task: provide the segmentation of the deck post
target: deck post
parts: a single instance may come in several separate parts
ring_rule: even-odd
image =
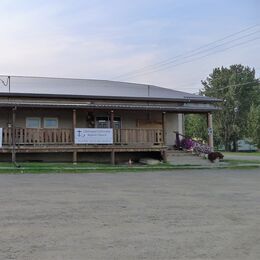
[[[75,130],[77,122],[77,116],[76,109],[73,109],[73,143],[75,147]],[[77,164],[77,150],[74,150],[73,153],[73,164]]]
[[[110,128],[112,128],[114,133],[114,111],[112,110],[111,109],[110,116]]]
[[[165,128],[166,116],[166,112],[163,112],[162,115],[162,127],[163,141],[164,146],[166,142],[166,133]]]
[[[213,135],[213,126],[212,113],[208,113],[207,115],[207,119],[208,133],[208,144],[210,147],[212,152],[213,151],[214,151]]]
[[[165,149],[161,151],[161,155],[164,163],[167,163],[167,151]]]
[[[114,130],[115,126],[114,128],[114,112],[115,111],[111,110],[110,115],[110,128],[112,128],[112,132],[113,144],[111,145],[114,145],[114,134],[115,136]],[[115,152],[113,148],[112,147],[111,154],[111,164],[114,165],[115,163]]]
[[[16,163],[16,152],[15,148],[16,144],[15,132],[16,116],[16,108],[15,106],[12,110],[12,163]]]
[[[115,165],[115,152],[113,148],[111,151],[111,164],[114,165]]]

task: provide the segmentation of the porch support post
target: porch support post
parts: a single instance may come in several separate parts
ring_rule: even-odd
[[[212,152],[213,151],[214,151],[213,135],[213,128],[212,113],[208,113],[207,116],[208,133],[208,144],[210,147]]]
[[[115,132],[114,121],[114,112],[115,111],[111,110],[110,115],[110,128],[112,128],[112,134],[113,142],[112,146],[114,143],[114,138],[115,134],[114,130]],[[111,164],[114,165],[115,163],[115,152],[113,148],[112,147],[111,154]]]
[[[76,117],[77,117],[76,109],[73,109],[73,143],[75,148],[75,130],[77,121]],[[77,164],[77,150],[73,150],[73,164]]]
[[[179,113],[178,114],[178,133],[180,134],[184,134],[183,127],[183,114]]]
[[[165,146],[166,142],[166,131],[165,127],[166,119],[166,112],[163,112],[162,115],[162,133],[163,137],[162,135],[163,139],[163,143]]]
[[[111,154],[111,164],[114,165],[115,165],[115,152],[113,148],[112,147]]]
[[[161,155],[164,163],[167,163],[167,151],[165,149],[161,151]]]
[[[16,163],[16,152],[15,148],[16,144],[15,132],[16,116],[16,108],[15,106],[12,110],[12,163]]]

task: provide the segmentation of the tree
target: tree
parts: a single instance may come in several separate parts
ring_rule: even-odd
[[[214,122],[214,130],[223,141],[226,150],[230,151],[233,143],[233,150],[237,150],[236,144],[238,139],[242,138],[249,133],[247,124],[248,120],[248,115],[252,103],[256,103],[260,102],[259,84],[259,80],[255,78],[255,70],[240,64],[238,65],[232,65],[228,68],[223,67],[214,69],[213,71],[201,84],[205,87],[199,92],[203,95],[219,98],[224,101],[218,104],[222,110],[215,113],[213,118]]]
[[[255,104],[252,104],[249,111],[247,124],[248,128],[248,137],[250,137],[252,139],[253,143],[257,144],[258,147],[260,147],[260,105],[256,106]]]
[[[205,141],[207,141],[207,120],[206,115],[196,114],[187,114],[189,115],[185,115],[185,135],[193,138],[198,139]]]

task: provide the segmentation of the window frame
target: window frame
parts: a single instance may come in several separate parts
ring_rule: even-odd
[[[59,128],[59,121],[58,117],[44,117],[43,120],[43,127],[47,129],[55,129]],[[53,127],[52,125],[51,127],[46,125],[46,120],[56,120],[57,124],[57,126]]]
[[[95,128],[110,128],[110,121],[108,116],[96,116],[95,119]],[[101,121],[106,122],[107,126],[105,127],[100,127],[99,125],[99,121]]]
[[[41,118],[39,117],[26,117],[26,128],[39,129],[41,128]],[[38,123],[38,127],[29,127],[29,120],[38,120],[39,124]]]

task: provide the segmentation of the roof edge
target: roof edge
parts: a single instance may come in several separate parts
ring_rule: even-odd
[[[45,97],[60,98],[64,98],[68,99],[70,98],[77,99],[84,98],[101,100],[99,99],[114,100],[130,100],[128,101],[137,100],[158,101],[165,101],[165,102],[169,101],[182,102],[207,103],[221,102],[224,100],[220,99],[207,97],[202,97],[198,96],[198,98],[191,97],[183,98],[164,98],[144,97],[130,97],[110,96],[104,96],[84,95],[79,95],[59,94],[55,94],[27,93],[18,93],[0,92],[0,96],[9,97]]]

